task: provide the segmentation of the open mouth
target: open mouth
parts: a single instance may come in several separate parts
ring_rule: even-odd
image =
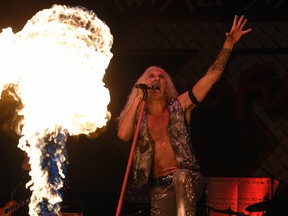
[[[154,83],[152,86],[153,91],[160,91],[160,85],[158,83]]]

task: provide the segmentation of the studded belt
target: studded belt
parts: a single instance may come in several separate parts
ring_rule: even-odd
[[[156,178],[151,179],[150,182],[151,186],[161,186],[165,185],[167,186],[171,184],[173,179],[173,174],[168,174],[167,176]]]

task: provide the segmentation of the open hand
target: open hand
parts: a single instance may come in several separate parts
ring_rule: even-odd
[[[248,33],[252,30],[252,28],[246,29],[248,30],[243,30],[244,27],[247,22],[247,18],[246,20],[243,15],[238,19],[238,17],[236,14],[234,17],[233,24],[230,31],[226,33],[227,41],[232,44],[234,44],[244,35]]]

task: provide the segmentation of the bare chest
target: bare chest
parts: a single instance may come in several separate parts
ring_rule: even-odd
[[[169,121],[169,117],[168,110],[161,115],[156,116],[150,115],[148,115],[148,125],[150,133],[153,139],[155,144],[154,147],[154,162],[153,173],[154,177],[163,176],[164,176],[171,172],[178,167],[169,137],[167,130],[167,126]]]
[[[154,141],[156,142],[160,142],[165,140],[168,138],[167,129],[169,118],[168,112],[167,111],[160,115],[148,115],[148,124],[149,130]]]

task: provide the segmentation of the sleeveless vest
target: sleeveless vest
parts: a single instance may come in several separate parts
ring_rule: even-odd
[[[191,140],[189,128],[185,123],[184,113],[180,104],[179,100],[176,98],[167,101],[167,106],[169,114],[169,121],[167,127],[168,134],[175,154],[176,160],[181,168],[185,168],[190,170],[199,171],[199,166],[197,165],[195,157],[192,152]],[[134,183],[137,188],[141,188],[143,185],[148,183],[150,177],[152,162],[153,164],[154,146],[155,144],[149,131],[148,124],[148,119],[147,112],[144,110],[141,122],[138,137],[133,156],[132,170]]]

